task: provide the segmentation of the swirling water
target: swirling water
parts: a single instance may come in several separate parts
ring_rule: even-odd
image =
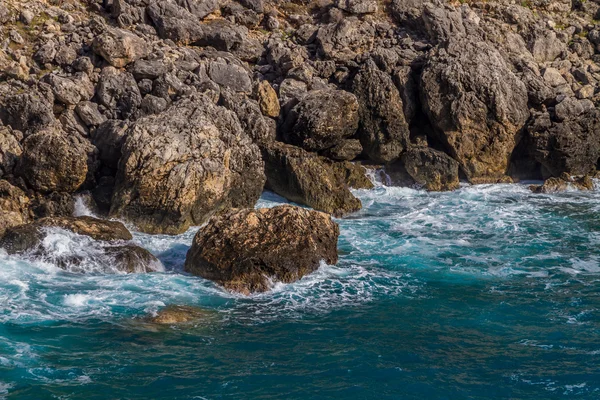
[[[0,399],[138,399],[142,398],[205,399],[288,399],[311,398],[383,399],[600,399],[600,192],[574,192],[552,195],[532,195],[525,185],[466,186],[453,193],[428,193],[411,189],[379,187],[369,191],[357,191],[365,209],[341,221],[340,260],[336,266],[323,266],[315,273],[292,285],[275,284],[273,292],[246,297],[225,292],[210,282],[182,273],[182,264],[195,230],[176,237],[136,234],[135,240],[156,254],[165,265],[165,273],[123,275],[112,273],[92,251],[88,274],[60,270],[50,262],[22,260],[0,253]],[[143,322],[142,317],[170,304],[200,305],[211,312],[206,319],[192,326],[157,327]],[[49,236],[47,245],[81,253],[89,247],[82,239],[58,231]],[[267,192],[258,206],[273,206],[283,200]]]

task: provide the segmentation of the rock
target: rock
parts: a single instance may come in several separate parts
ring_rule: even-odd
[[[55,63],[64,67],[69,66],[77,59],[77,52],[74,46],[61,46],[57,52],[54,58]]]
[[[122,68],[138,59],[146,57],[150,53],[150,48],[146,42],[138,36],[126,30],[115,28],[110,28],[94,38],[92,45],[94,52],[104,58],[108,63],[117,68]]]
[[[262,147],[265,164],[265,171],[267,178],[267,188],[291,201],[309,206],[317,210],[340,216],[360,210],[361,206],[360,200],[354,197],[345,184],[330,166],[314,153],[309,153],[300,148],[278,142]]]
[[[359,105],[359,115],[360,119],[358,131],[358,137],[367,156],[375,162],[388,163],[397,159],[406,147],[409,139],[409,130],[403,112],[403,104],[399,93],[390,76],[379,70],[374,65],[369,65],[361,70],[352,81],[352,92],[356,95]]]
[[[105,67],[102,71],[96,90],[96,96],[100,104],[106,107],[113,112],[115,118],[126,119],[134,115],[141,103],[142,97],[136,82],[132,74],[127,72],[121,72],[112,67]]]
[[[530,50],[536,62],[541,63],[548,61],[553,61],[564,53],[567,53],[566,45],[558,39],[555,31],[545,30],[544,31],[536,33],[536,37],[531,41]]]
[[[57,45],[55,41],[49,40],[39,48],[36,52],[33,57],[37,62],[43,65],[53,63],[55,57],[57,53]]]
[[[140,118],[129,129],[122,153],[110,215],[129,220],[142,232],[176,234],[184,232],[192,225],[200,225],[214,213],[230,207],[252,207],[260,196],[265,180],[259,149],[243,131],[235,115],[224,108],[215,105],[204,96],[195,95],[174,104],[163,113]]]
[[[141,111],[145,115],[154,114],[158,114],[167,109],[168,103],[166,99],[148,94],[144,98],[140,106]]]
[[[12,185],[7,180],[0,180],[0,237],[2,237],[7,229],[27,223],[29,219],[29,199],[22,190]]]
[[[369,52],[373,48],[375,31],[374,26],[365,21],[361,21],[355,17],[349,17],[338,22],[322,26],[317,32],[315,40],[319,47],[319,54],[328,59],[339,61],[348,61],[354,59],[357,55]]]
[[[349,139],[341,141],[333,147],[324,152],[325,156],[333,160],[344,161],[351,161],[358,157],[362,153],[363,149],[361,144],[358,139]]]
[[[0,177],[5,175],[12,174],[18,159],[22,152],[22,148],[20,143],[19,136],[8,127],[0,126]]]
[[[88,172],[88,159],[94,148],[88,141],[83,138],[72,135],[68,135],[58,129],[49,129],[30,136],[23,142],[23,152],[17,167],[17,171],[34,190],[47,193],[52,191],[75,192],[85,182]]]
[[[31,89],[26,92],[5,97],[4,99],[0,98],[0,117],[5,125],[10,125],[13,129],[21,131],[26,135],[32,134],[49,127],[56,122],[53,112],[52,105],[40,92],[34,89]]]
[[[239,93],[234,93],[230,90],[224,89],[221,93],[220,104],[230,110],[236,113],[244,132],[251,138],[253,142],[258,144],[265,143],[269,143],[275,140],[276,132],[276,122],[264,117],[257,102],[248,98],[244,95]]]
[[[191,44],[203,37],[204,33],[203,28],[196,16],[178,5],[173,1],[154,1],[147,7],[146,12],[154,24],[160,37],[164,39],[170,39],[177,43],[186,44]]]
[[[378,8],[377,1],[375,0],[338,0],[337,7],[343,10],[353,14],[366,14],[373,13],[377,12]]]
[[[211,317],[211,313],[204,309],[197,307],[177,305],[168,305],[156,313],[156,315],[146,318],[146,321],[153,324],[166,325],[184,324],[194,322],[199,322],[207,318]]]
[[[114,269],[123,272],[151,272],[164,270],[161,263],[148,251],[130,243],[132,236],[122,223],[114,221],[107,221],[89,217],[63,217],[61,218],[43,218],[29,224],[8,228],[0,241],[0,247],[4,248],[9,254],[26,254],[31,257],[39,258],[49,261],[58,266],[76,272],[86,272],[86,268],[79,271],[78,266],[86,262],[90,263],[90,257],[97,259],[109,270]],[[91,250],[89,254],[82,252],[69,252],[59,251],[45,243],[52,228],[57,228],[80,235],[89,237],[95,241],[85,247]]]
[[[359,163],[354,163],[347,161],[341,162],[331,162],[330,165],[334,171],[347,186],[356,189],[370,189],[374,188],[373,182],[367,177],[365,168]]]
[[[285,141],[310,151],[319,151],[326,150],[353,136],[358,128],[359,116],[359,105],[355,96],[347,91],[326,89],[309,92],[288,114],[282,129],[282,136]]]
[[[155,79],[163,75],[168,72],[168,67],[164,60],[159,59],[155,60],[148,60],[140,59],[135,62],[130,70],[136,80],[149,79]]]
[[[210,14],[218,9],[219,4],[219,0],[176,0],[177,4],[182,7],[186,9],[195,16],[199,18],[203,18]]]
[[[594,104],[588,100],[579,100],[572,97],[568,97],[556,105],[554,111],[555,117],[558,121],[562,121],[570,119],[576,119],[577,117],[585,112],[594,108]]]
[[[548,179],[541,185],[531,185],[530,190],[535,193],[557,193],[572,190],[583,190],[585,191],[594,189],[594,185],[592,180],[588,175],[580,178],[573,178],[566,174],[562,174],[560,178],[552,177]]]
[[[339,233],[339,226],[327,214],[287,205],[266,209],[233,210],[217,217],[213,217],[196,235],[186,258],[185,271],[214,281],[228,289],[246,294],[269,291],[272,281],[291,283],[316,270],[322,261],[334,265],[337,261],[337,244]]]
[[[81,101],[86,101],[91,99],[94,94],[94,86],[90,81],[88,77],[85,73],[79,73],[72,78],[62,77],[55,74],[49,74],[45,76],[43,80],[51,86],[55,99],[56,100],[68,106],[77,104]]]
[[[54,192],[47,194],[35,193],[33,197],[30,200],[30,208],[33,219],[37,219],[49,217],[70,217],[74,215],[75,211],[75,199],[72,194],[63,192]]]
[[[474,183],[495,182],[506,173],[511,155],[517,142],[519,134],[529,115],[527,103],[528,99],[526,87],[513,73],[498,51],[485,42],[476,42],[466,37],[449,41],[446,45],[435,50],[430,56],[421,76],[421,96],[423,107],[436,130],[438,139],[442,141],[452,157],[457,160],[468,179]]]
[[[211,80],[220,85],[221,86],[229,88],[237,92],[250,93],[252,92],[252,82],[248,73],[242,66],[234,64],[230,64],[223,62],[213,61],[208,64],[207,72]]]
[[[459,185],[459,163],[444,153],[430,148],[416,148],[408,151],[401,157],[401,162],[405,170],[415,183],[429,191],[446,191],[458,189]],[[391,176],[394,179],[393,173]]]
[[[257,96],[260,109],[262,113],[266,116],[274,118],[278,118],[280,111],[280,106],[277,94],[270,84],[266,81],[260,81],[257,87]]]
[[[533,116],[527,128],[530,139],[530,155],[543,166],[543,175],[557,177],[564,173],[579,176],[583,176],[595,170],[600,154],[600,110],[594,108],[574,117],[561,122],[553,121],[549,113],[540,113]]]
[[[106,121],[106,117],[101,114],[98,108],[98,104],[88,101],[84,101],[77,104],[75,111],[84,124],[88,127],[91,127],[100,125]]]

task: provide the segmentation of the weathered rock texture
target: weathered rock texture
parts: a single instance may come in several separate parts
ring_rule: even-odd
[[[186,271],[214,281],[229,289],[247,294],[270,290],[272,282],[280,281],[287,283],[293,282],[316,270],[322,261],[332,265],[337,262],[337,244],[339,233],[338,225],[327,214],[287,205],[266,209],[251,209],[232,211],[217,217],[213,217],[197,234],[187,256],[185,266]]]
[[[231,207],[252,207],[261,194],[265,181],[262,162],[259,149],[242,130],[235,115],[223,108],[216,106],[203,96],[193,96],[176,103],[163,113],[140,118],[131,128],[124,143],[110,215],[130,221],[143,232],[176,234],[185,231],[192,225],[200,225],[216,212]]]

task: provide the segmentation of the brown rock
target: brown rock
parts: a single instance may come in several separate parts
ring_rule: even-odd
[[[260,108],[262,113],[266,116],[274,118],[278,118],[280,111],[280,106],[278,97],[275,91],[267,81],[262,81],[258,84],[257,91],[257,97]]]
[[[235,210],[211,219],[195,236],[193,244],[186,257],[185,270],[193,274],[215,281],[228,289],[248,294],[252,292],[263,292],[270,289],[270,280],[289,283],[297,280],[317,269],[322,261],[334,265],[337,261],[337,242],[339,234],[339,226],[327,214],[288,205],[284,205],[268,209],[256,209]]]
[[[5,180],[0,180],[0,238],[7,229],[27,223],[29,219],[29,214],[28,209],[29,203],[29,199],[22,190],[12,185]]]

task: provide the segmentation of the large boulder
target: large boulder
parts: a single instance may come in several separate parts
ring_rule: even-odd
[[[37,90],[29,89],[25,93],[21,93],[7,96],[2,99],[0,95],[0,119],[7,125],[11,126],[13,129],[21,131],[26,135],[32,134],[49,127],[56,123],[52,106],[52,102],[48,100],[46,96]]]
[[[369,64],[360,71],[354,78],[352,84],[352,91],[358,99],[360,120],[358,131],[358,135],[366,155],[375,162],[386,163],[396,160],[407,146],[409,135],[409,128],[404,116],[401,96],[389,75],[379,70],[376,66]]]
[[[235,115],[224,108],[215,105],[207,98],[201,95],[195,95],[178,102],[162,113],[141,118],[134,123],[129,130],[123,148],[110,215],[131,221],[139,229],[143,232],[177,234],[183,232],[193,225],[201,225],[215,212],[231,207],[252,207],[259,198],[265,182],[264,167],[258,148],[243,131]]]
[[[359,117],[358,113],[359,105],[355,96],[351,93],[340,90],[323,89],[310,92],[289,112],[282,128],[282,136],[286,142],[303,148],[309,151],[321,151],[326,150],[353,136],[358,128]]]
[[[321,157],[297,147],[277,142],[263,147],[263,158],[265,162],[265,170],[267,177],[267,188],[291,201],[309,206],[317,210],[340,216],[360,210],[361,206],[360,200],[354,197],[341,177]]]
[[[6,229],[26,223],[29,219],[29,199],[22,190],[12,185],[5,180],[0,180],[0,236],[2,236],[6,230]]]
[[[67,134],[59,129],[49,129],[27,137],[23,143],[23,151],[18,163],[17,172],[34,190],[47,193],[52,191],[67,192],[74,192],[84,184],[88,175],[93,173],[93,160],[96,150],[87,139],[74,135]]]
[[[370,23],[366,21],[362,21],[355,17],[344,18],[340,21],[321,26],[317,31],[315,39],[319,47],[318,50],[319,54],[328,59],[344,62],[354,59],[358,55],[368,52],[373,48],[375,32],[374,26]]]
[[[397,184],[411,186],[416,185],[424,188],[429,191],[443,191],[454,190],[459,187],[459,164],[445,153],[429,148],[414,148],[403,154],[400,160],[397,164],[390,166],[388,173],[392,180],[392,183]]]
[[[151,20],[154,24],[160,37],[164,39],[170,39],[178,43],[185,44],[190,44],[203,37],[204,32],[197,16],[193,14],[173,1],[157,1],[153,2],[147,7],[146,11]]]
[[[92,47],[95,52],[105,59],[108,63],[117,68],[121,68],[139,59],[147,56],[151,50],[149,45],[140,37],[128,31],[116,28],[111,28],[106,30],[95,38],[92,43]]]
[[[432,52],[421,76],[421,96],[423,107],[437,133],[437,137],[446,147],[450,155],[458,161],[470,182],[494,182],[505,176],[511,155],[518,140],[519,134],[529,116],[527,90],[525,86],[515,75],[500,53],[487,43],[463,37],[452,39]]]
[[[549,112],[536,114],[532,119],[527,128],[529,136],[530,153],[534,159],[542,165],[542,172],[545,177],[558,177],[563,173],[580,176],[593,172],[597,168],[597,164],[600,157],[600,110],[592,108],[577,114],[572,114],[562,122],[552,118]]]
[[[334,265],[337,261],[337,244],[339,233],[339,226],[327,214],[287,205],[266,209],[256,209],[235,210],[211,219],[196,235],[186,258],[185,271],[215,281],[228,289],[248,294],[254,292],[262,292],[270,290],[272,281],[293,282],[316,270],[322,261]]]
[[[132,236],[122,223],[114,221],[107,221],[89,217],[56,217],[40,219],[32,223],[13,227],[6,230],[0,241],[0,247],[10,254],[22,254],[49,262],[74,272],[91,272],[89,266],[100,266],[100,269],[94,267],[93,272],[97,272],[114,270],[122,272],[150,272],[163,270],[161,263],[148,251],[131,243]],[[77,246],[77,240],[72,237],[64,236],[64,232],[93,239],[81,241],[81,245]],[[59,235],[58,240],[62,246],[57,246],[51,235]],[[65,251],[68,247],[80,251]]]

